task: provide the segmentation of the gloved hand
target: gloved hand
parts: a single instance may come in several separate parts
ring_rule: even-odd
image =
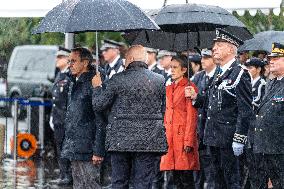
[[[240,156],[243,152],[244,144],[238,143],[239,142],[234,142],[233,141],[232,146],[234,153],[235,156]]]

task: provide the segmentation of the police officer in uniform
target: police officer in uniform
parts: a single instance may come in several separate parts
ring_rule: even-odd
[[[53,105],[51,113],[50,124],[54,130],[54,135],[56,146],[57,151],[58,161],[60,172],[60,178],[59,185],[72,185],[72,175],[70,165],[70,160],[60,157],[61,155],[62,146],[64,138],[65,128],[65,121],[67,105],[69,85],[70,85],[70,80],[68,74],[69,70],[68,65],[69,56],[69,52],[62,50],[57,51],[56,66],[59,70],[56,76],[52,90],[52,101]]]
[[[119,47],[121,46],[118,42],[111,40],[104,40],[104,43],[100,49],[102,51],[102,55],[106,63],[106,65],[102,74],[104,75],[105,81],[110,80],[113,75],[118,73],[124,71],[124,62],[120,55]]]
[[[240,39],[228,32],[222,29],[216,29],[216,38],[214,39],[213,54],[214,63],[218,64],[212,83],[209,89],[208,107],[204,135],[204,144],[210,146],[210,155],[214,171],[212,173],[213,179],[214,177],[215,188],[240,189],[241,187],[239,161],[238,157],[243,153],[243,149],[247,139],[247,134],[253,117],[252,102],[252,94],[251,79],[248,71],[242,68],[236,59],[237,53],[237,49],[242,42]],[[195,91],[191,90],[193,97],[196,96]]]
[[[203,189],[205,184],[209,189],[213,185],[213,181],[211,175],[210,176],[211,171],[210,158],[210,151],[209,147],[204,145],[203,142],[204,130],[206,119],[207,105],[203,106],[203,101],[205,101],[206,95],[208,91],[210,84],[212,83],[214,74],[216,70],[216,65],[212,57],[212,51],[209,49],[202,49],[201,54],[202,60],[201,58],[201,63],[204,70],[197,73],[193,78],[192,82],[195,83],[198,88],[198,96],[193,104],[198,110],[198,125],[197,130],[199,141],[199,156],[201,165],[200,167],[200,171],[195,171],[194,173],[195,189]]]
[[[248,61],[244,64],[248,70],[252,78],[252,86],[253,104],[253,109],[256,111],[257,108],[261,102],[262,99],[265,93],[265,88],[266,82],[264,78],[263,79],[264,70],[265,72],[264,67],[266,64],[267,63],[259,58],[252,58],[248,60],[246,60]]]
[[[272,52],[269,56],[269,60],[270,70],[276,77],[268,84],[267,89],[268,89],[257,111],[255,128],[254,131],[254,137],[253,152],[262,160],[257,163],[259,163],[256,173],[258,178],[250,181],[253,189],[258,189],[267,188],[268,177],[272,180],[273,189],[284,189],[284,45],[279,43],[273,43],[272,48]]]
[[[164,75],[164,71],[157,63],[157,52],[158,52],[157,50],[153,48],[145,47],[146,50],[148,55],[147,62],[146,62],[148,66],[148,69],[154,72],[159,74]]]

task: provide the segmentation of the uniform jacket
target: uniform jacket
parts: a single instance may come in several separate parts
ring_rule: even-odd
[[[165,153],[167,150],[167,145],[165,133],[165,129],[163,123],[163,115],[165,108],[165,96],[164,77],[149,70],[144,62],[133,62],[128,66],[126,70],[113,76],[106,84],[105,88],[96,87],[93,92],[93,108],[97,111],[102,111],[106,109],[110,109],[106,134],[106,148],[108,151],[133,152],[158,152]]]
[[[122,58],[119,58],[115,64],[114,67],[111,68],[108,63],[107,65],[106,65],[103,71],[104,78],[105,80],[103,81],[108,81],[113,75],[121,72],[124,70],[124,63]]]
[[[53,118],[53,124],[56,125],[63,125],[65,120],[67,105],[68,97],[68,93],[70,82],[71,82],[67,72],[58,72],[53,85],[52,90],[52,100],[53,106],[52,110],[51,115]]]
[[[157,63],[151,70],[152,71],[159,74],[163,75],[165,78],[165,71],[159,68]]]
[[[252,93],[251,78],[247,70],[245,70],[241,67],[237,61],[234,61],[230,67],[223,75],[215,74],[211,85],[209,91],[209,97],[206,123],[204,135],[204,141],[205,145],[226,148],[231,148],[233,140],[236,142],[246,144],[248,130],[251,124],[251,121],[253,117],[252,102]]]
[[[267,87],[267,93],[264,97],[257,111],[255,128],[254,131],[254,153],[277,154],[284,154],[284,77],[278,81],[275,79],[271,81]]]
[[[259,78],[259,79],[252,87],[253,104],[253,109],[256,111],[259,105],[260,104],[265,93],[265,88],[266,82],[263,78]]]
[[[98,113],[96,116],[92,106],[92,86],[91,81],[94,75],[91,71],[82,74],[77,81],[72,80],[69,91],[68,96],[68,104],[66,116],[65,133],[65,138],[63,144],[62,154],[63,158],[67,158],[74,162],[75,160],[82,161],[90,161],[93,155],[104,156],[104,138],[103,136],[104,132],[104,128],[102,124],[100,124],[100,117]]]
[[[161,160],[160,169],[163,170],[199,170],[198,140],[197,137],[197,111],[192,105],[192,101],[184,96],[184,88],[189,85],[187,78],[183,78],[178,84],[174,84],[167,86],[166,91],[166,111],[164,120],[165,123],[167,139],[169,147],[167,155],[162,156]],[[194,148],[193,152],[189,153],[184,153],[184,148],[186,145]],[[190,84],[195,87],[194,83]]]

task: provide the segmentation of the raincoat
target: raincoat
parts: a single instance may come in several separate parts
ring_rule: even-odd
[[[190,84],[187,79],[183,78],[179,83],[167,86],[166,91],[166,110],[164,120],[166,131],[167,141],[169,146],[167,155],[162,156],[161,161],[160,167],[161,171],[168,170],[199,170],[200,167],[199,162],[198,146],[197,131],[197,111],[192,105],[192,101],[185,97],[184,88]],[[184,150],[185,146],[193,147],[193,151],[187,154]],[[197,91],[196,87],[192,82],[190,85],[194,87]]]

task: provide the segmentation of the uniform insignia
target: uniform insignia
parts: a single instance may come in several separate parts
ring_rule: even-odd
[[[272,101],[277,102],[275,103],[280,102],[284,102],[284,97],[282,96],[274,96],[272,99]]]

